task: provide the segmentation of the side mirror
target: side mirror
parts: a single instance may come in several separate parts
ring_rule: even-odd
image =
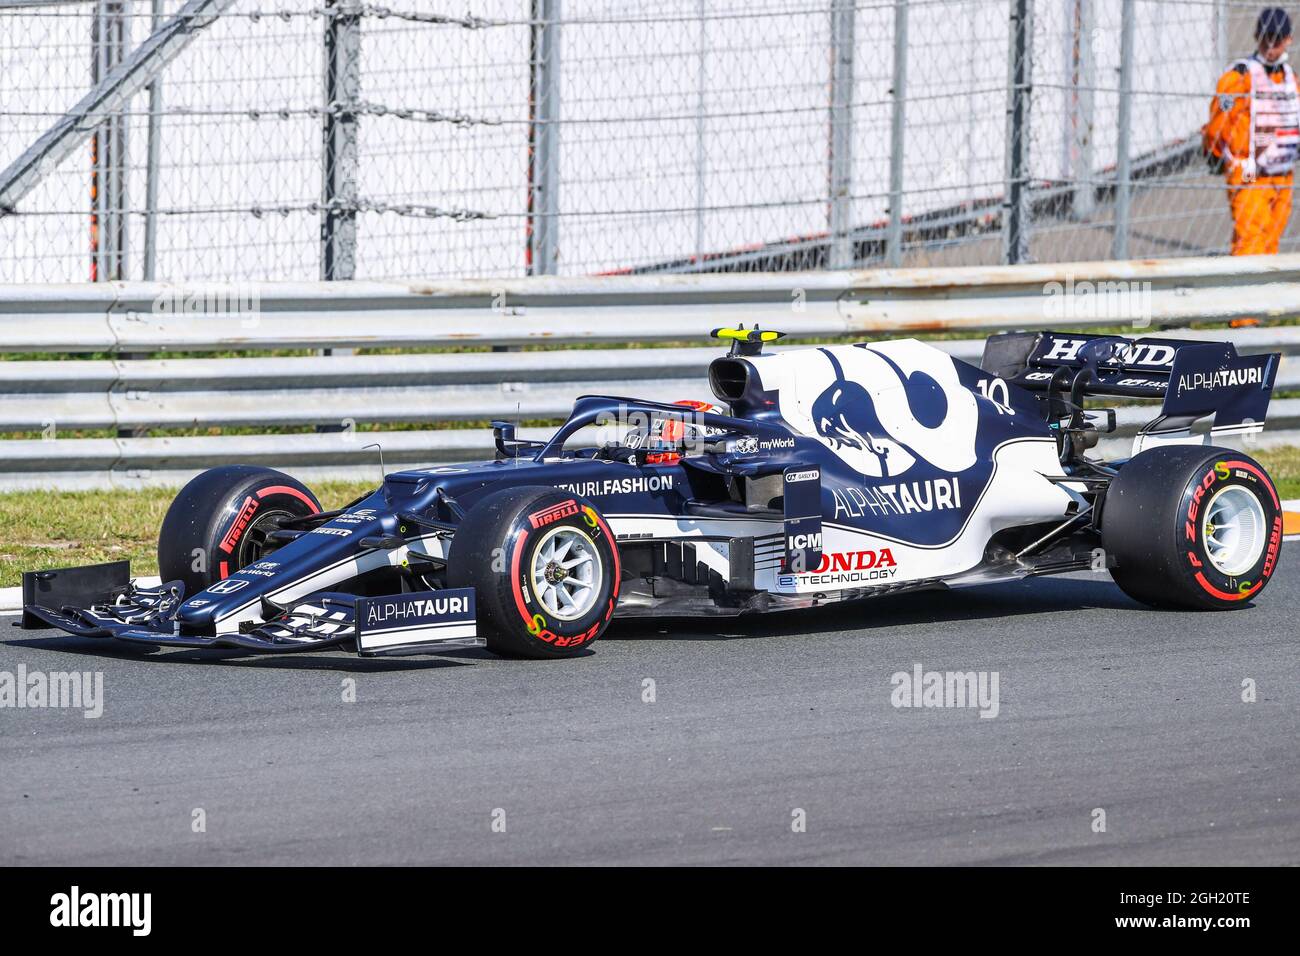
[[[507,447],[507,443],[513,443],[515,439],[515,423],[500,420],[491,422],[496,450],[501,457],[513,457],[513,452]]]

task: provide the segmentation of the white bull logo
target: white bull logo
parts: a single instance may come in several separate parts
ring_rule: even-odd
[[[876,345],[821,348],[799,356],[807,367],[798,369],[799,398],[810,393],[804,383],[821,385],[809,406],[796,398],[796,409],[787,410],[783,395],[783,414],[794,424],[799,418],[808,421],[807,432],[818,438],[853,468],[870,477],[899,477],[920,459],[947,473],[960,473],[976,464],[975,441],[979,412],[975,397],[962,386],[950,357],[913,340]]]

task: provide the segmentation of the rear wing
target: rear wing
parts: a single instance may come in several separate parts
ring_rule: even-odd
[[[1050,395],[1069,393],[1074,402],[1085,396],[1109,396],[1161,400],[1160,414],[1143,428],[1134,445],[1134,454],[1151,444],[1189,441],[1192,423],[1213,413],[1211,436],[1254,433],[1262,430],[1281,357],[1279,353],[1240,356],[1232,343],[1145,337],[1132,339],[1119,336],[1044,331],[1003,333],[987,339],[981,367],[1013,384]]]

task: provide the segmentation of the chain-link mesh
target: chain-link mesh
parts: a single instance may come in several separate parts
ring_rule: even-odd
[[[1031,155],[1043,202],[1032,227],[1031,256],[1042,261],[1107,259],[1116,253],[1117,166],[1120,143],[1121,89],[1129,89],[1129,178],[1127,256],[1140,257],[1214,254],[1227,251],[1231,231],[1221,179],[1210,174],[1202,158],[1200,127],[1205,123],[1216,80],[1229,61],[1221,29],[1231,12],[1243,23],[1253,20],[1256,8],[1203,0],[1132,3],[1132,58],[1129,78],[1122,76],[1124,3],[1069,0],[1058,4],[1040,4],[1035,26],[1035,52],[1046,52],[1033,66],[1034,92]],[[1238,38],[1241,55],[1251,51],[1248,25]]]
[[[475,276],[969,264],[1227,253],[1234,233],[1223,176],[1205,163],[1200,140],[1220,76],[1234,59],[1252,53],[1256,5],[1227,0],[545,0],[468,0],[387,7],[348,0],[237,0],[162,70],[155,94],[144,88],[23,196],[7,196],[4,176],[60,117],[184,5],[183,1],[63,0],[0,0],[0,201],[0,281],[41,282],[144,277],[221,280]],[[1255,204],[1251,209],[1274,229],[1281,207]]]

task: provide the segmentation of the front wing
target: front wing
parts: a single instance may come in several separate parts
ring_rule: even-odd
[[[156,646],[239,649],[275,653],[297,652],[352,645],[361,656],[398,656],[484,646],[486,641],[477,634],[472,589],[405,593],[368,598],[333,592],[314,593],[283,608],[267,605],[263,622],[251,622],[237,632],[212,636],[181,632],[176,616],[185,595],[182,581],[167,582],[155,588],[140,587],[129,579],[129,566],[123,563],[24,573],[24,608],[21,626],[28,629],[55,628],[80,637],[107,638]]]

